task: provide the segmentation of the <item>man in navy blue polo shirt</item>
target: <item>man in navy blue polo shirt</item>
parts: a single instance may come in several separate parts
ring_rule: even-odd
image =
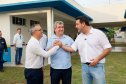
[[[5,48],[6,56],[8,53],[6,42],[4,38],[2,36],[2,32],[0,30],[0,72],[4,72],[3,67],[3,52]]]
[[[50,73],[51,79],[51,84],[58,84],[60,83],[60,79],[62,80],[62,84],[71,84],[72,69],[71,68],[71,57],[70,52],[68,52],[64,50],[61,48],[60,49],[59,48],[55,54],[51,56],[51,69]],[[59,40],[62,41],[63,44],[67,46],[71,46],[73,43],[74,42],[72,38],[66,35],[64,35],[64,23],[61,21],[56,21],[54,24],[54,29],[55,33],[51,38],[50,37],[48,41],[46,50],[49,50],[54,46],[56,45],[53,43],[55,40]]]

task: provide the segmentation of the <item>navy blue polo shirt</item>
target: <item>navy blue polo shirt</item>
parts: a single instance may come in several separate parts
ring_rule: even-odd
[[[1,37],[0,42],[0,51],[1,51],[5,49],[5,52],[8,52],[6,43],[5,39]]]

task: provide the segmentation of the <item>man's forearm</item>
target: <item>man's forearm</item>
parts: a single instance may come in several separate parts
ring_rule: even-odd
[[[15,49],[16,48],[16,44],[14,44]]]
[[[71,48],[73,47],[69,46],[62,45],[62,47],[61,48],[68,52],[76,52]]]
[[[46,51],[48,51],[54,47],[53,45],[52,47],[51,47]]]
[[[98,57],[97,58],[99,61],[103,59],[105,57],[111,52],[111,48],[108,48],[104,50],[102,54]]]

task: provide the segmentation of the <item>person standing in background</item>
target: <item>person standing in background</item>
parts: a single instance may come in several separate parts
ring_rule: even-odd
[[[23,35],[21,33],[21,28],[18,28],[17,30],[17,34],[14,35],[13,43],[15,48],[16,53],[15,56],[15,64],[18,65],[22,65],[21,61],[23,46],[22,48],[22,44],[26,45],[24,41]]]
[[[5,48],[6,56],[8,53],[6,42],[4,38],[2,37],[2,33],[0,29],[0,72],[4,72],[3,67],[3,53]]]
[[[46,35],[44,33],[43,36],[40,40],[40,44],[43,49],[45,50],[47,42],[47,40],[48,40]]]
[[[40,46],[44,49],[42,50],[45,50],[47,42],[47,40],[48,40],[46,35],[44,33],[42,38],[41,36],[40,42]],[[43,56],[43,66],[42,68],[43,72],[43,76],[44,74],[44,62],[45,58]]]

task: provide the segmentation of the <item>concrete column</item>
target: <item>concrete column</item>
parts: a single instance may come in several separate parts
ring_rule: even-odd
[[[50,8],[50,9],[47,13],[47,34],[49,39],[54,33],[54,29],[53,27],[54,21],[54,13],[52,8]],[[48,58],[48,64],[52,63],[50,62],[50,58]]]

